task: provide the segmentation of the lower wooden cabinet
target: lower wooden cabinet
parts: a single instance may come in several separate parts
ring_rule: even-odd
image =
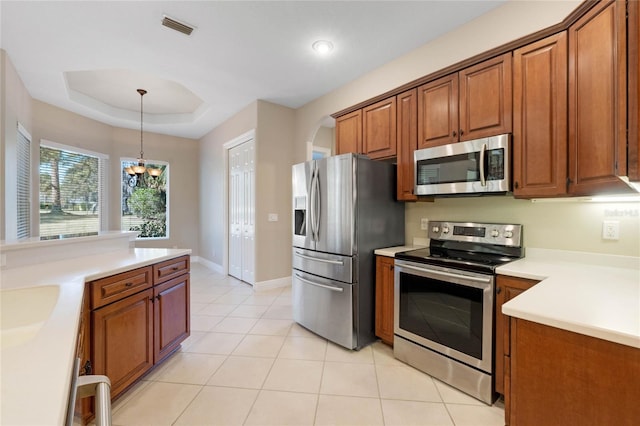
[[[495,364],[494,369],[495,391],[505,396],[505,401],[508,397],[508,393],[506,389],[508,385],[509,375],[509,362],[511,335],[509,317],[502,313],[502,305],[533,286],[540,281],[507,276],[498,275],[496,283],[495,326]]]
[[[111,391],[112,397],[116,397],[151,368],[154,364],[153,348],[154,336],[153,306],[152,301],[153,291],[149,289],[105,306],[92,312],[92,337],[94,374],[106,375],[111,380]]]
[[[156,364],[174,351],[180,344],[184,340],[189,336],[190,325],[189,296],[189,273],[182,276],[161,284],[154,288],[154,359]]]
[[[77,353],[81,359],[80,374],[91,374],[106,375],[111,380],[111,399],[115,399],[156,365],[177,349],[190,334],[190,264],[188,255],[85,283],[85,297],[81,317]],[[93,404],[90,397],[76,404],[76,415],[85,425],[93,417]]]
[[[640,349],[512,317],[510,413],[506,423],[512,426],[564,426],[568,425],[595,426],[605,425],[630,426],[640,424]]]
[[[375,335],[380,338],[383,342],[393,346],[394,332],[394,258],[383,256],[377,256],[376,261],[376,286],[375,317]]]

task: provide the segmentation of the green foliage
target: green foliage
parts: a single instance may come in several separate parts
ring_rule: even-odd
[[[164,218],[160,220],[156,219],[148,219],[140,225],[131,227],[130,230],[139,232],[139,237],[166,237],[166,221]]]
[[[166,191],[150,188],[135,188],[128,202],[130,208],[135,215],[144,220],[141,225],[131,227],[130,230],[140,232],[139,237],[166,237]]]

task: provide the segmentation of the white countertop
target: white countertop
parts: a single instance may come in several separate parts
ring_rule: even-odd
[[[640,348],[640,258],[634,257],[540,249],[527,249],[525,258],[497,268],[496,272],[500,274],[537,280],[541,282],[503,305],[502,312],[507,315],[633,347]]]
[[[0,356],[1,385],[0,390],[1,405],[0,410],[0,425],[43,425],[64,424],[74,361],[76,356],[76,341],[85,282],[192,253],[190,249],[144,249],[138,248],[118,251],[9,269],[0,271],[0,286],[2,290],[37,286],[60,285],[60,292],[53,312],[34,338],[23,344],[11,347],[3,347]]]
[[[419,248],[420,247],[414,246],[394,246],[396,247],[392,247],[377,249],[374,252],[375,255],[377,255],[389,257],[395,257],[395,254],[401,252]]]

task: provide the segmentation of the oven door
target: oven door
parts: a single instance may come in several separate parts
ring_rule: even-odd
[[[418,344],[490,374],[492,373],[492,340],[494,297],[494,276],[399,260],[395,261],[394,333]]]

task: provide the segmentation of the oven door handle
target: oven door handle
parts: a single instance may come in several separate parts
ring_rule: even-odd
[[[297,274],[295,274],[296,278],[300,279],[299,280],[308,284],[327,289],[332,291],[339,292],[343,292],[343,288],[326,285],[315,282],[304,278]]]
[[[404,264],[396,265],[402,268],[408,269],[420,272],[424,272],[445,277],[462,279],[482,283],[490,283],[492,278],[493,277],[478,277],[463,275],[452,273],[435,270],[416,267]]]

